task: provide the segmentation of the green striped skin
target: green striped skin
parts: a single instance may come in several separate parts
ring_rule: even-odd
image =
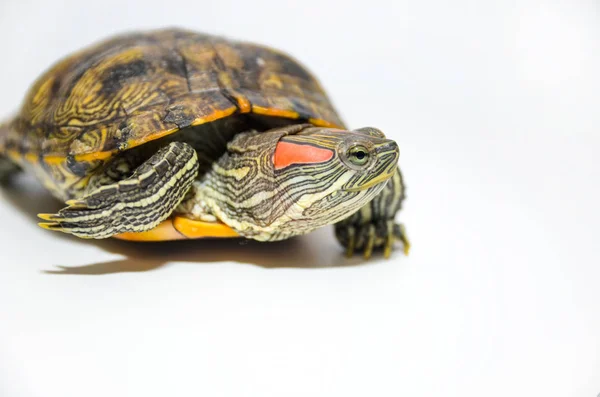
[[[393,141],[363,131],[344,131],[307,125],[293,125],[261,133],[255,132],[239,134],[229,143],[227,153],[220,158],[209,172],[194,185],[194,195],[180,207],[179,211],[191,218],[205,219],[207,211],[229,226],[242,236],[261,241],[275,241],[307,233],[322,226],[340,221],[358,210],[376,196],[385,186],[387,181],[395,174],[399,153],[397,144]],[[334,153],[330,160],[313,164],[296,164],[280,169],[275,168],[273,160],[276,147],[279,141],[330,150]],[[368,161],[363,165],[354,165],[347,156],[356,146],[368,149]]]

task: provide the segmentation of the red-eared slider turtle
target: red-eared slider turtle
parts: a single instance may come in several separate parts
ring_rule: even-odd
[[[337,237],[350,253],[361,249],[368,258],[374,248],[383,247],[388,257],[396,239],[403,241],[406,251],[409,247],[401,226],[393,221],[405,195],[398,164],[399,150],[397,144],[375,128],[347,130],[316,78],[292,57],[267,47],[184,30],[169,29],[117,36],[64,58],[36,80],[16,117],[0,129],[0,168],[9,174],[12,164],[32,173],[57,197],[68,205],[56,214],[40,214],[40,226],[86,238],[116,238],[145,241],[238,236],[263,241],[279,240],[306,233],[328,224],[335,224]]]

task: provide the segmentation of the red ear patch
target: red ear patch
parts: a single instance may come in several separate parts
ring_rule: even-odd
[[[331,149],[325,149],[313,146],[280,141],[276,147],[273,158],[275,169],[280,169],[285,168],[293,164],[315,164],[325,162],[329,160],[333,157],[334,153]]]

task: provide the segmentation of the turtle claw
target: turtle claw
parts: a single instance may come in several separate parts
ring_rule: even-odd
[[[375,243],[376,236],[375,227],[373,224],[369,224],[367,227],[362,229],[366,234],[365,238],[366,242],[364,250],[364,257],[365,259],[369,259],[372,255],[373,250]]]
[[[84,200],[83,199],[79,200],[75,199],[70,199],[72,200],[68,200],[65,202],[69,208],[73,209],[77,208],[78,209],[85,209],[89,208],[89,207],[88,203]]]
[[[348,226],[347,231],[347,244],[346,255],[348,258],[353,257],[356,244],[356,229],[352,226]]]
[[[55,214],[43,213],[39,213],[41,214],[37,214],[38,218],[39,218],[45,221],[53,221],[55,216]]]
[[[49,230],[61,231],[62,229],[60,226],[60,224],[56,222],[39,222],[38,225],[44,229]]]
[[[407,237],[406,230],[403,224],[394,224],[394,234],[395,238],[403,242],[403,250],[404,254],[408,256],[411,246],[410,242]]]
[[[67,227],[63,224],[59,222],[39,222],[38,225],[40,227],[47,230],[56,231],[62,232],[68,234],[74,234],[72,228]],[[84,238],[89,238],[91,237],[83,236],[79,236],[77,237]],[[46,214],[39,214],[42,215],[48,215]]]
[[[383,249],[384,258],[390,258],[396,241],[402,241],[405,255],[408,255],[410,245],[403,225],[397,224],[392,220],[384,220],[382,221],[376,221],[360,225],[354,225],[350,224],[344,225],[336,225],[336,237],[341,244],[346,247],[346,257],[352,257],[358,251],[362,251],[364,259],[369,259],[372,255],[374,250]]]
[[[384,246],[384,256],[387,260],[391,255],[392,251],[395,240],[394,227],[395,226],[393,222],[387,222],[386,236]]]
[[[37,214],[38,218],[51,223],[59,223],[68,221],[72,218],[76,216],[81,215],[78,211],[84,210],[89,210],[94,207],[89,206],[85,198],[78,200],[68,200],[64,203],[68,206],[54,214],[48,213],[41,213]],[[46,223],[42,223],[42,225]]]
[[[79,218],[83,215],[82,210],[85,211],[90,209],[85,205],[85,201],[81,200],[69,200],[66,202],[67,206],[55,214],[47,213],[41,213],[37,215],[37,217],[47,222],[41,222],[37,225],[47,230],[58,231],[66,233],[73,233],[73,230],[79,226],[77,221],[73,222],[73,220]]]

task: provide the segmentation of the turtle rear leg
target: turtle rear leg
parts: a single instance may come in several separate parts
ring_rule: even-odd
[[[0,155],[0,183],[4,183],[8,181],[11,177],[13,175],[20,171],[20,167],[16,164],[6,157]]]
[[[386,258],[390,256],[395,242],[401,241],[404,248],[404,253],[408,254],[410,245],[403,226],[395,222],[395,215],[400,209],[405,196],[404,191],[405,190],[400,169],[397,169],[396,173],[388,182],[382,191],[372,200],[351,216],[335,224],[335,232],[337,240],[345,247],[348,256],[353,255],[355,251],[362,251],[365,258],[369,258],[374,250],[382,248]]]
[[[39,217],[47,222],[39,223],[44,228],[72,234],[78,237],[100,239],[127,232],[140,232],[152,229],[168,218],[186,195],[198,173],[198,158],[195,150],[187,143],[173,142],[163,148],[135,169],[131,176],[122,180],[97,187],[81,198],[67,201],[67,207],[54,214],[40,214]],[[101,174],[96,176],[99,180],[110,180],[111,176]]]

